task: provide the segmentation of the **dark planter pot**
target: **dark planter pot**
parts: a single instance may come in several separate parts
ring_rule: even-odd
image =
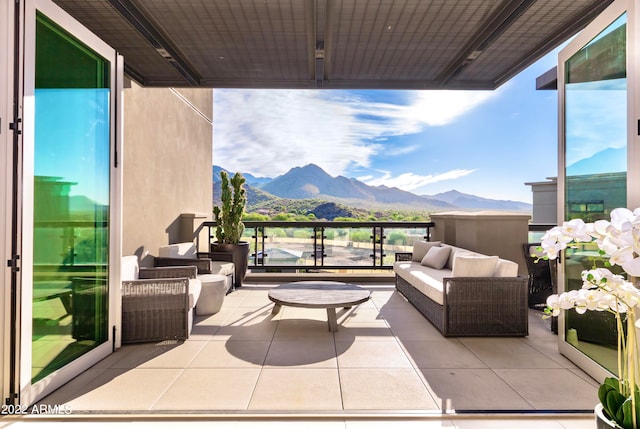
[[[249,242],[241,242],[237,244],[221,244],[213,243],[210,249],[214,252],[219,252],[230,253],[232,256],[232,260],[235,266],[235,287],[241,287],[248,268],[248,258],[250,250]]]
[[[608,419],[604,413],[602,404],[598,403],[595,408],[594,411],[596,418],[596,429],[619,429],[620,427],[613,421]]]

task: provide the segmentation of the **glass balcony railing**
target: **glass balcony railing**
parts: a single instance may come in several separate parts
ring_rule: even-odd
[[[417,239],[429,239],[434,222],[342,222],[320,221],[299,222],[275,221],[246,221],[243,240],[250,242],[249,269],[254,272],[281,271],[348,270],[387,270],[391,269],[397,252],[411,252],[413,243]],[[198,249],[204,249],[215,241],[215,222],[203,222],[201,230],[208,230],[208,244],[202,246],[198,243]]]

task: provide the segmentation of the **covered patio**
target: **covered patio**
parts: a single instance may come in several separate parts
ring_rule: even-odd
[[[181,212],[192,209],[195,217],[210,217],[211,132],[214,120],[210,99],[211,88],[494,89],[583,28],[612,1],[541,2],[531,1],[364,2],[326,0],[173,2],[138,0],[112,0],[97,2],[56,0],[52,1],[124,57],[125,80],[122,100],[127,112],[112,148],[116,159],[111,168],[122,178],[113,188],[113,221],[112,261],[125,254],[138,254],[142,264],[151,265],[152,251],[172,240]],[[531,427],[574,428],[591,427],[598,383],[558,352],[558,340],[537,312],[531,311],[528,338],[444,338],[395,291],[392,283],[363,285],[372,290],[372,301],[338,314],[340,329],[334,333],[327,331],[325,311],[287,308],[273,317],[267,291],[273,284],[250,282],[228,296],[220,313],[199,318],[188,341],[120,346],[113,333],[101,346],[115,351],[38,402],[39,406],[66,407],[73,415],[24,415],[3,418],[0,426],[37,424],[64,425],[100,422],[157,426],[159,420],[204,425],[211,420],[234,427],[314,423],[343,429],[397,423],[419,427]],[[2,284],[6,295],[23,305],[14,295],[33,287],[28,271],[17,271],[20,248],[7,257],[15,290],[10,291],[8,279]],[[182,118],[166,106],[162,94],[189,112]],[[30,349],[28,343],[4,352],[13,358]],[[6,312],[6,331],[21,333],[21,326],[10,326],[11,313]],[[8,388],[8,398],[17,398],[21,384]],[[116,304],[108,320],[119,326]],[[120,280],[117,267],[110,274],[114,285]],[[178,194],[180,198],[159,199],[160,194]],[[14,364],[12,377],[19,372],[21,362]],[[23,238],[12,233],[17,247]],[[11,254],[6,243],[3,255]]]
[[[220,312],[214,315],[198,317],[192,335],[187,341],[152,343],[125,346],[44,399],[40,404],[67,405],[78,418],[96,415],[139,415],[158,419],[177,413],[184,416],[230,419],[264,416],[271,420],[282,414],[292,418],[310,416],[348,421],[361,418],[429,421],[452,427],[480,427],[471,423],[471,415],[480,420],[496,418],[501,420],[525,417],[533,424],[538,418],[553,427],[582,427],[580,423],[592,424],[592,407],[597,401],[597,383],[557,352],[557,339],[539,312],[530,310],[530,336],[522,338],[445,338],[388,283],[364,285],[373,292],[371,300],[354,308],[338,312],[339,330],[333,334],[327,330],[326,311],[287,307],[274,317],[266,292],[275,285],[251,282],[228,295]],[[560,420],[572,422],[569,426],[561,425]]]

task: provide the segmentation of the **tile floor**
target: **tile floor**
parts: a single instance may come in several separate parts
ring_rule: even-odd
[[[530,314],[530,336],[523,338],[444,338],[391,286],[365,286],[372,291],[372,300],[353,308],[338,311],[339,330],[333,334],[327,330],[326,311],[286,307],[277,315],[271,315],[272,304],[267,297],[269,285],[249,284],[227,296],[221,312],[208,317],[198,317],[189,341],[125,346],[43,400],[43,404],[68,405],[76,416],[115,414],[222,416],[221,425],[242,428],[258,422],[251,418],[269,416],[263,423],[283,424],[292,423],[291,416],[305,416],[305,423],[314,424],[313,416],[325,416],[315,423],[344,428],[371,427],[373,423],[388,424],[394,416],[402,421],[402,426],[473,428],[492,427],[538,427],[571,428],[593,427],[592,409],[597,402],[597,382],[555,351],[556,338],[535,311]],[[278,421],[278,415],[288,416]]]

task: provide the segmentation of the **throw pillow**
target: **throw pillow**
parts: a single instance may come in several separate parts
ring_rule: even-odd
[[[429,249],[424,257],[421,262],[422,265],[433,268],[437,269],[441,269],[445,266],[449,256],[451,249],[448,247],[440,247],[434,246]]]
[[[424,257],[430,248],[441,245],[441,241],[435,241],[431,242],[422,240],[416,240],[413,245],[412,261],[416,262],[420,262]]]
[[[518,277],[518,264],[514,262],[506,260],[499,259],[497,263],[496,268],[494,273],[494,277]]]
[[[452,277],[492,277],[494,273],[498,260],[498,256],[457,256],[454,261],[452,273]]]

